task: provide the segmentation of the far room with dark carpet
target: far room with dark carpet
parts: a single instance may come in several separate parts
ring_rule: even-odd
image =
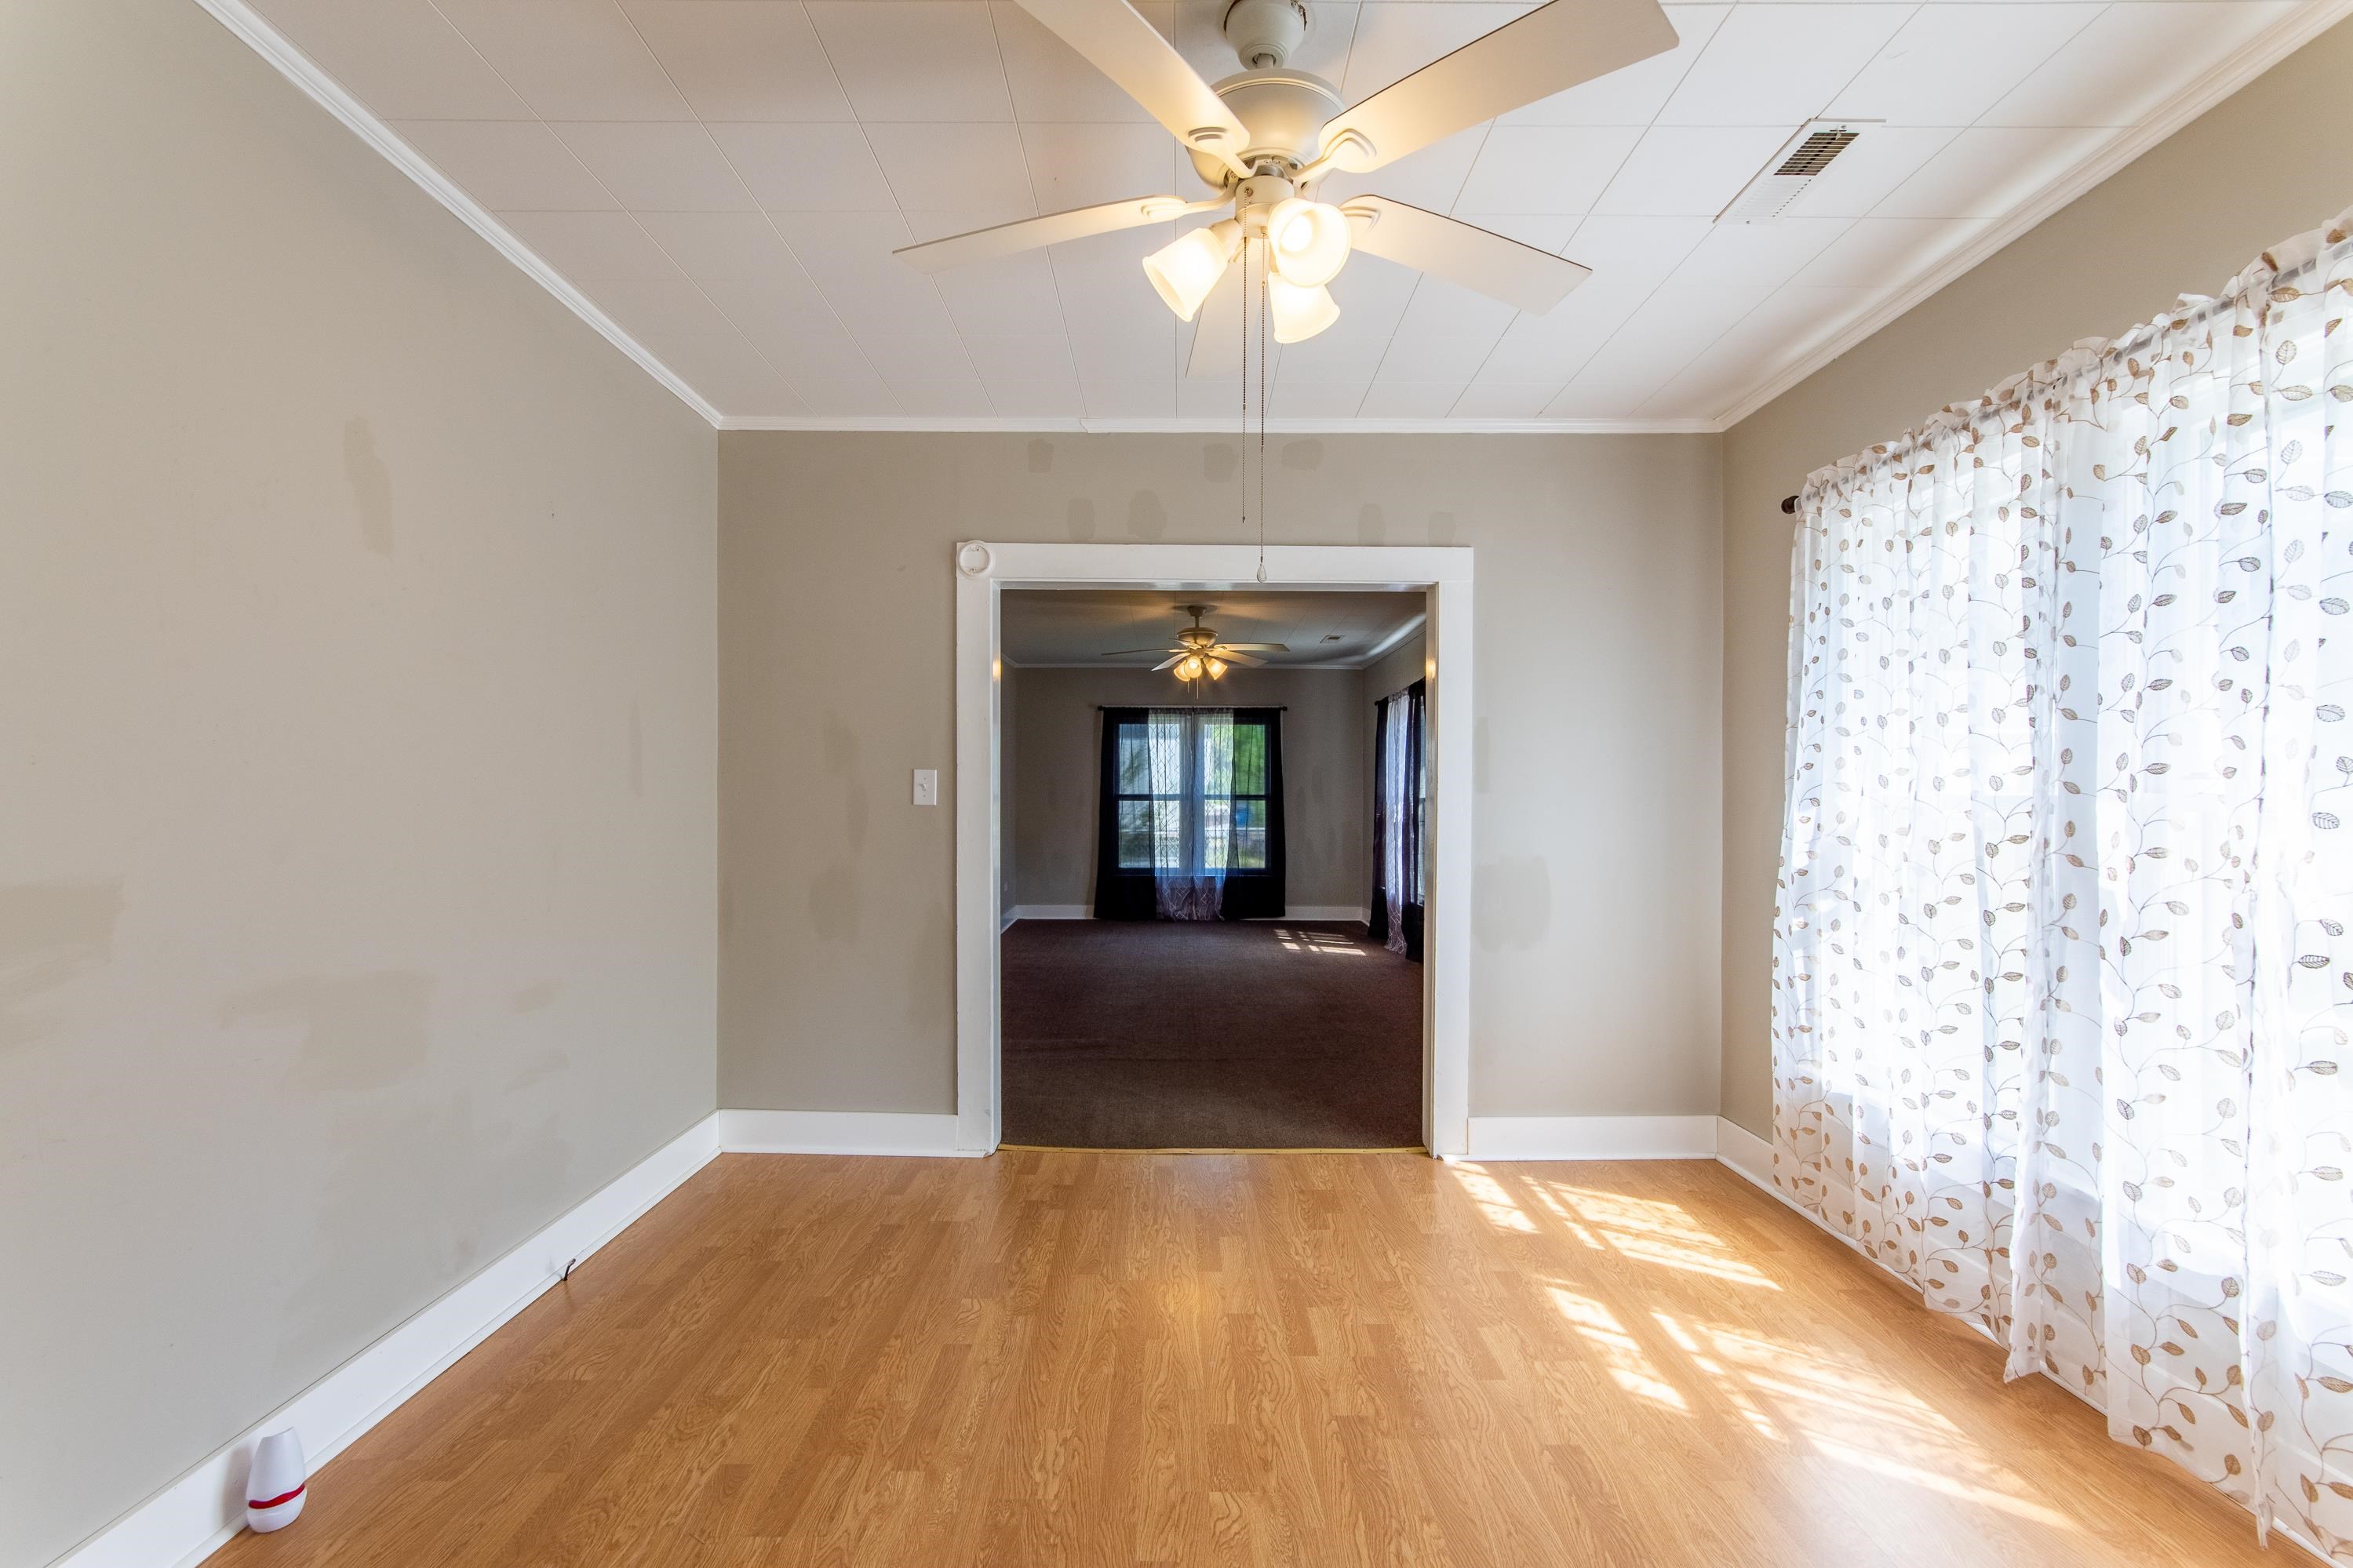
[[[1008,1144],[1115,1148],[1415,1147],[1421,1143],[1422,966],[1365,939],[1362,924],[1335,922],[1021,921],[1003,933],[1002,1133]]]

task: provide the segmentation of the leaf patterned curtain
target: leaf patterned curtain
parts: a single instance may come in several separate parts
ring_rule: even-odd
[[[1774,1180],[1787,1195],[1945,1311],[1967,1317],[2005,1348],[2010,1376],[2042,1372],[2104,1410],[2116,1437],[2172,1458],[2325,1555],[2353,1557],[2353,1075],[2343,1074],[2353,1001],[2353,406],[2352,214],[2262,257],[2215,299],[2194,298],[2116,342],[2088,342],[1910,435],[1809,479],[1794,557],[1788,798],[1776,931]]]

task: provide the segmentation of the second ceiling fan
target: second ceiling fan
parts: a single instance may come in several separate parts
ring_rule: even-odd
[[[1114,650],[1099,657],[1110,658],[1164,652],[1171,655],[1153,670],[1173,670],[1179,681],[1221,679],[1229,664],[1258,667],[1267,662],[1254,655],[1263,652],[1288,652],[1287,645],[1279,643],[1230,643],[1219,641],[1216,631],[1200,626],[1202,616],[1215,609],[1216,605],[1195,604],[1172,606],[1179,613],[1191,616],[1194,625],[1177,631],[1174,647]]]
[[[1679,38],[1656,0],[1552,0],[1345,109],[1330,84],[1282,63],[1305,35],[1308,16],[1300,0],[1233,0],[1222,25],[1245,69],[1211,86],[1128,0],[1018,0],[1021,6],[1111,79],[1176,136],[1215,195],[1200,202],[1154,195],[1028,218],[903,248],[894,254],[925,272],[1230,206],[1231,216],[1182,236],[1143,263],[1151,283],[1181,320],[1201,318],[1187,374],[1225,374],[1239,363],[1236,326],[1244,303],[1232,263],[1255,243],[1275,341],[1296,342],[1327,329],[1340,313],[1325,286],[1356,249],[1461,284],[1532,313],[1545,313],[1589,273],[1576,263],[1458,220],[1380,195],[1358,195],[1335,205],[1314,199],[1314,188],[1330,172],[1368,173],[1465,129],[1674,47]]]

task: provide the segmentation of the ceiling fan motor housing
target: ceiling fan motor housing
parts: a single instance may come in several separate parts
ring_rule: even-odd
[[[1213,89],[1249,131],[1250,142],[1237,156],[1250,168],[1293,174],[1318,156],[1324,127],[1344,106],[1335,87],[1306,72],[1271,68],[1246,71],[1216,83]],[[1232,185],[1237,178],[1226,165],[1199,149],[1191,150],[1192,163],[1206,183],[1220,188]]]

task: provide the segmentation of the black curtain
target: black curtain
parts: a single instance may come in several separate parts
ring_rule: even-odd
[[[1122,800],[1121,748],[1123,730],[1139,737],[1147,732],[1150,709],[1106,708],[1102,710],[1098,798],[1097,871],[1093,911],[1096,919],[1152,920],[1157,918],[1153,870],[1146,852],[1140,865],[1122,865],[1120,823]],[[1280,709],[1233,709],[1234,725],[1255,724],[1264,730],[1266,844],[1265,867],[1227,870],[1219,909],[1221,919],[1280,918],[1285,913],[1287,896],[1285,812]],[[1148,782],[1140,795],[1132,789],[1124,798],[1131,802],[1149,801]]]
[[[1409,961],[1422,960],[1425,900],[1422,870],[1424,860],[1422,782],[1427,681],[1419,680],[1375,704],[1375,741],[1372,841],[1374,879],[1369,905],[1368,940],[1401,949]],[[1399,910],[1394,942],[1389,909],[1392,889],[1388,885],[1390,771],[1388,755],[1393,704],[1403,718],[1405,801],[1398,815],[1401,837],[1399,862],[1403,868],[1403,886],[1398,889]]]

